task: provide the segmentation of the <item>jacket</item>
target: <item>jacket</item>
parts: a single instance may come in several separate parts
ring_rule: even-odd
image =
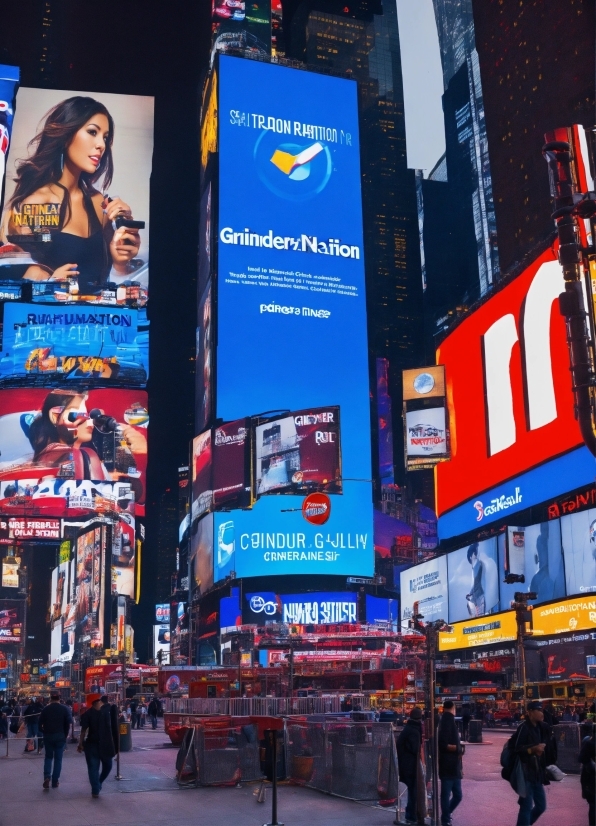
[[[81,725],[82,729],[93,729],[94,724],[91,720],[91,714],[96,715],[97,724],[98,746],[99,754],[101,759],[108,759],[114,757],[118,751],[119,742],[117,712],[115,705],[104,704],[98,711],[92,708],[83,714],[81,718]],[[85,748],[87,748],[88,742],[86,739],[85,744]]]
[[[42,710],[39,720],[39,726],[40,730],[44,735],[63,734],[65,738],[68,736],[72,720],[68,707],[57,702],[52,702]]]
[[[533,725],[526,719],[520,726],[517,733],[515,752],[519,757],[523,767],[525,779],[531,782],[538,782],[548,786],[549,782],[546,773],[546,766],[556,762],[557,756],[556,742],[553,737],[551,727],[543,722]],[[541,756],[528,753],[528,749],[542,742],[547,743],[546,747]]]
[[[396,744],[399,768],[400,779],[406,783],[416,781],[422,738],[422,726],[420,721],[409,719],[405,725],[397,740]]]
[[[596,768],[595,764],[596,756],[596,749],[594,736],[584,738],[579,755],[579,760],[582,764],[582,767],[580,779],[582,791],[582,797],[588,801],[593,800],[596,796]]]
[[[450,780],[462,778],[461,742],[454,715],[448,712],[444,712],[439,723],[438,732],[439,770],[439,776],[441,780]],[[449,744],[456,746],[456,750],[454,751],[448,749]]]

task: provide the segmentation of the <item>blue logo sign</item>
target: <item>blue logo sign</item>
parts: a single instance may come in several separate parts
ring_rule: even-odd
[[[333,166],[330,150],[323,142],[310,140],[298,142],[280,140],[280,136],[270,131],[263,131],[256,142],[254,156],[258,176],[269,190],[280,197],[293,201],[306,201],[318,195],[326,186],[331,176]]]

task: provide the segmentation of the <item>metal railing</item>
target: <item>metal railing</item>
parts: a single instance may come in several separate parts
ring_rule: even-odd
[[[241,782],[251,782],[262,778],[257,727],[253,725],[219,727],[215,729],[201,724],[196,724],[188,728],[177,757],[176,766],[177,783],[181,786],[201,786],[212,785],[233,786]]]
[[[168,713],[191,714],[215,714],[233,716],[281,716],[338,713],[341,709],[341,703],[338,695],[328,697],[282,698],[255,697],[247,698],[182,698],[178,699],[166,698],[163,702],[164,712]]]

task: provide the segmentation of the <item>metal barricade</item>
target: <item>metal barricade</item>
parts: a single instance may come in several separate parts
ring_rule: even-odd
[[[262,779],[257,726],[253,724],[238,726],[206,724],[194,724],[186,731],[182,745],[179,751],[176,765],[178,785],[182,786],[235,785],[241,782],[248,782]]]
[[[293,782],[352,800],[377,801],[388,805],[399,797],[397,758],[392,726],[388,723],[339,721],[328,722],[288,721],[286,727],[286,740],[288,775]]]
[[[167,698],[163,703],[164,711],[168,713],[191,714],[215,714],[233,716],[279,716],[336,713],[340,711],[341,703],[339,696],[330,696],[326,697],[284,698],[255,697],[247,698]]]
[[[580,724],[572,722],[561,722],[553,727],[553,733],[557,742],[557,765],[564,773],[570,773],[579,774],[581,770],[581,765],[578,760],[581,743]]]

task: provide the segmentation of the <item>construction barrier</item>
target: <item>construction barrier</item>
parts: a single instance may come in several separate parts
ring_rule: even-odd
[[[210,785],[233,786],[241,782],[260,780],[263,776],[257,724],[232,725],[221,721],[205,721],[187,728],[176,762],[176,775],[179,786],[206,786]]]
[[[553,733],[557,742],[557,765],[563,772],[579,774],[581,770],[581,765],[578,760],[581,743],[580,723],[572,722],[561,722],[553,727]]]

